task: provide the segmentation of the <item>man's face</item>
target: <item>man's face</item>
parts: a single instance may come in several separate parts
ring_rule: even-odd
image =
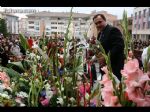
[[[105,22],[101,16],[97,16],[94,20],[94,22],[97,28],[97,30],[102,30],[106,25],[106,20]]]

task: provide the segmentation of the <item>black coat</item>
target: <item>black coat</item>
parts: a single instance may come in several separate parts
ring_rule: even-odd
[[[123,69],[125,56],[124,53],[124,42],[123,37],[119,29],[110,25],[108,25],[103,29],[102,33],[100,33],[98,34],[98,38],[97,38],[101,43],[106,53],[108,54],[109,51],[110,53],[111,65],[113,73],[117,76],[120,81],[121,79],[121,75],[120,70]]]
[[[5,53],[0,53],[1,63],[2,67],[3,65],[5,68],[8,63],[9,58],[8,54],[4,52]]]

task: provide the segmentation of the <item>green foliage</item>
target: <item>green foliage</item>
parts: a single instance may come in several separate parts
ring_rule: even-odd
[[[147,56],[144,61],[144,72],[147,72],[150,68],[147,68],[150,66],[148,66],[150,58],[150,47],[149,45],[147,52]]]
[[[128,56],[128,52],[129,48],[131,51],[133,48],[132,42],[131,38],[132,40],[131,35],[128,30],[128,20],[127,13],[125,10],[123,13],[123,18],[120,25],[121,25],[121,26],[123,30],[124,44],[125,44],[124,53],[126,57],[126,60]]]
[[[7,29],[7,25],[5,20],[0,18],[0,33],[3,33],[4,37],[7,37],[8,35]]]
[[[12,63],[8,63],[7,66],[8,68],[12,68],[16,70],[24,72],[25,70],[21,62],[10,62]]]
[[[24,36],[25,35],[19,34],[20,39],[21,41],[20,40],[22,47],[24,48],[25,52],[29,47],[27,40]]]

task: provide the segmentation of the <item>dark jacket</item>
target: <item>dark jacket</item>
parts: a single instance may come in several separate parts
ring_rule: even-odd
[[[117,76],[120,81],[121,79],[121,75],[120,70],[123,69],[125,56],[124,53],[124,42],[123,37],[119,29],[117,29],[117,28],[110,25],[108,25],[103,29],[102,34],[100,33],[99,32],[98,39],[101,43],[106,53],[110,52],[110,55],[111,65],[113,73]]]

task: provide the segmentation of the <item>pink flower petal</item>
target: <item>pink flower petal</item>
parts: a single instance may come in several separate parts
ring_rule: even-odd
[[[45,100],[41,101],[41,104],[44,106],[48,106],[49,102],[49,100],[47,99],[43,99]]]

